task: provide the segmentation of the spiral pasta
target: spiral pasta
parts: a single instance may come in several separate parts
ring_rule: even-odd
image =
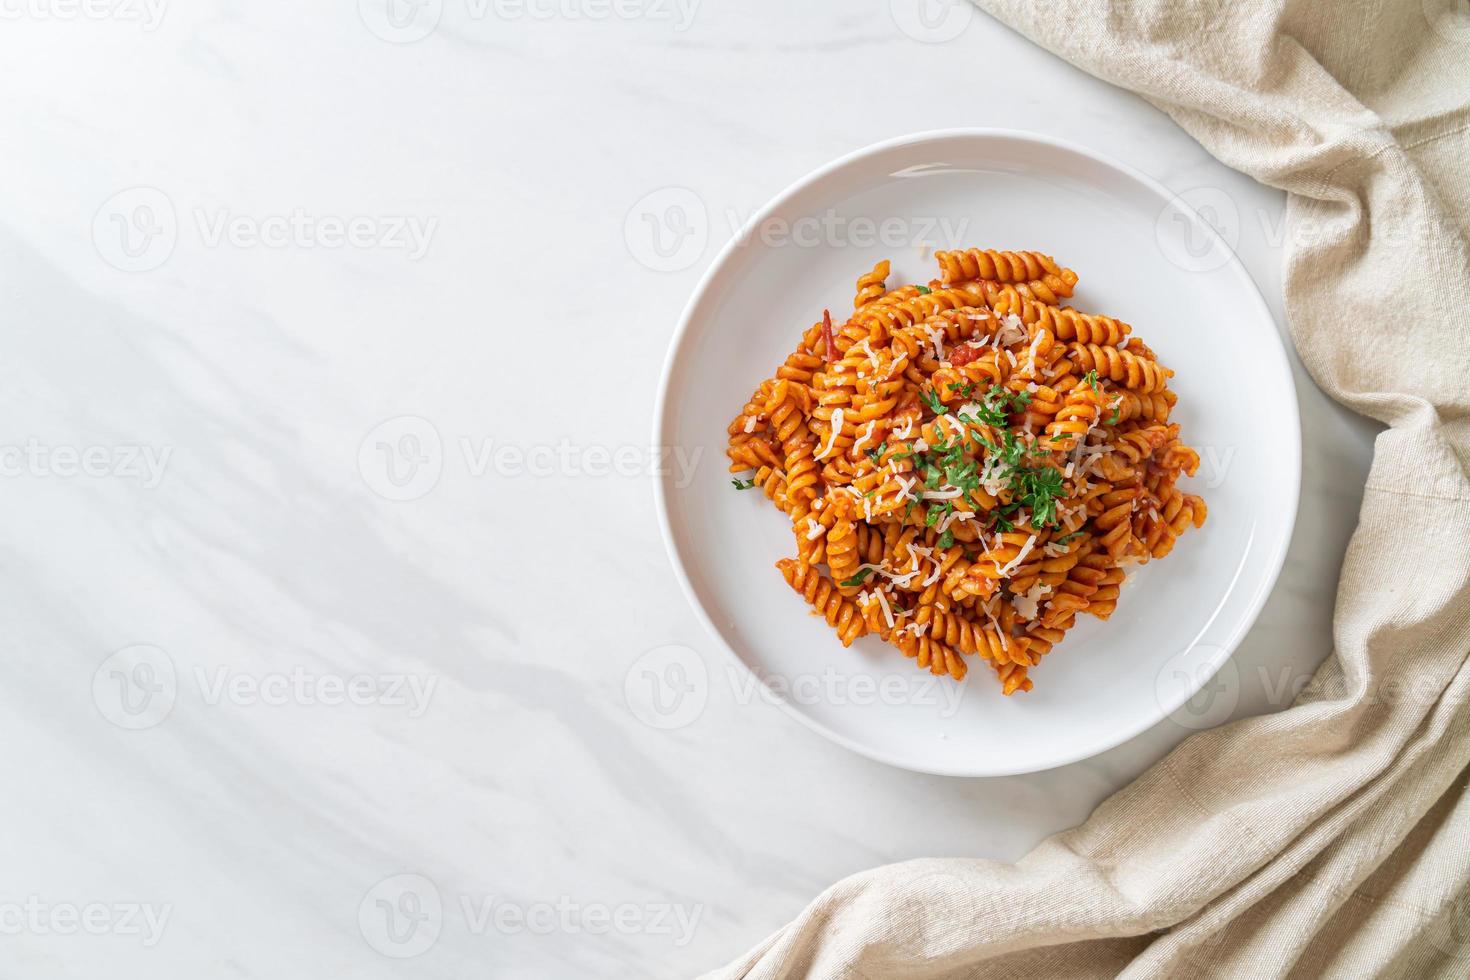
[[[1167,387],[1172,374],[1121,320],[1059,305],[1077,285],[1077,275],[1041,252],[968,249],[936,254],[941,276],[928,284],[888,288],[891,266],[886,260],[858,278],[851,317],[836,325],[829,314],[803,333],[797,348],[755,391],[728,427],[730,468],[740,489],[757,489],[789,517],[797,554],[776,564],[788,584],[836,631],[844,647],[869,633],[895,646],[922,669],[961,680],[976,657],[990,666],[1006,695],[1033,689],[1030,674],[1084,613],[1105,619],[1114,612],[1127,566],[1167,556],[1185,531],[1206,521],[1206,502],[1177,485],[1196,471],[1200,455],[1180,441],[1179,427],[1168,420],[1178,397]]]

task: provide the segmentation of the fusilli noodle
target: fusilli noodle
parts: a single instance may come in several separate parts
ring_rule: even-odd
[[[753,474],[735,486],[758,489],[789,517],[797,552],[776,565],[790,586],[833,627],[844,646],[873,633],[934,674],[963,679],[971,656],[990,665],[1007,695],[1033,688],[1029,674],[1084,613],[1107,619],[1115,609],[1127,566],[1168,555],[1181,533],[1206,521],[1206,503],[1175,485],[1200,464],[1169,418],[1177,399],[1167,386],[1172,373],[1123,321],[1059,305],[1077,286],[1077,275],[1040,252],[971,249],[937,253],[941,276],[927,284],[889,288],[887,260],[858,278],[852,317],[836,325],[829,314],[803,334],[796,350],[758,387],[728,428],[731,472]]]

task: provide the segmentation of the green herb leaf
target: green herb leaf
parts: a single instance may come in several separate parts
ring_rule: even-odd
[[[854,587],[862,584],[865,579],[870,575],[871,569],[864,568],[859,570],[857,574],[850,578],[839,583],[843,587]]]
[[[747,490],[756,486],[755,480],[748,480],[732,479],[731,482],[735,489],[740,490]]]
[[[921,285],[917,287],[920,295],[928,295],[932,293],[932,288],[926,286]]]

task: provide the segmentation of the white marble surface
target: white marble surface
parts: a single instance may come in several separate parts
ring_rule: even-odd
[[[828,744],[767,703],[741,695],[679,593],[656,528],[648,468],[653,391],[677,314],[730,226],[810,168],[880,138],[951,125],[996,125],[1062,135],[1118,157],[1213,206],[1280,320],[1281,197],[1219,166],[1159,112],[1062,64],[979,14],[925,28],[909,2],[622,0],[615,6],[430,0],[394,30],[378,0],[279,5],[227,0],[14,0],[3,5],[0,224],[4,628],[13,676],[0,690],[0,772],[8,789],[0,867],[0,975],[29,977],[679,977],[725,962],[778,926],[832,880],[879,863],[932,854],[1017,858],[1046,834],[1072,825],[1191,730],[1174,720],[1099,758],[1049,773],[997,780],[951,780],[891,770]],[[1326,654],[1336,571],[1356,514],[1373,434],[1300,378],[1306,457],[1304,504],[1286,571],[1221,695],[1237,716],[1280,707],[1283,689]],[[710,216],[709,243],[654,272],[635,203],[669,186],[690,189]],[[708,686],[670,729],[651,706],[639,658],[666,644],[688,646],[708,664]],[[500,447],[541,450],[521,465]]]

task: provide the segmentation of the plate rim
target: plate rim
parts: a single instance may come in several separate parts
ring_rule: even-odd
[[[1279,580],[1299,516],[1302,472],[1301,400],[1291,366],[1289,348],[1259,286],[1234,249],[1176,193],[1156,179],[1125,162],[1068,139],[1023,130],[991,127],[957,127],[917,132],[877,142],[852,151],[814,169],[778,192],[725,243],[701,276],[682,311],[661,366],[653,417],[654,446],[671,446],[668,400],[675,364],[686,341],[695,314],[736,251],[764,221],[798,195],[854,163],[902,147],[938,141],[999,139],[1029,142],[1079,155],[1136,181],[1168,205],[1176,206],[1200,233],[1229,256],[1221,268],[1231,268],[1249,288],[1245,291],[1273,329],[1269,363],[1289,396],[1290,424],[1281,426],[1289,445],[1290,508],[1279,540],[1268,557],[1269,569],[1247,612],[1213,658],[1205,662],[1179,696],[1160,703],[1163,710],[1121,727],[1119,734],[1086,749],[1018,765],[958,767],[917,763],[855,741],[832,729],[771,690],[764,679],[725,641],[696,593],[671,527],[665,475],[655,474],[652,480],[660,533],[684,597],[719,650],[771,694],[781,710],[815,732],[858,755],[905,771],[964,778],[990,778],[1048,771],[1104,754],[1160,724],[1216,677],[1256,623]]]

